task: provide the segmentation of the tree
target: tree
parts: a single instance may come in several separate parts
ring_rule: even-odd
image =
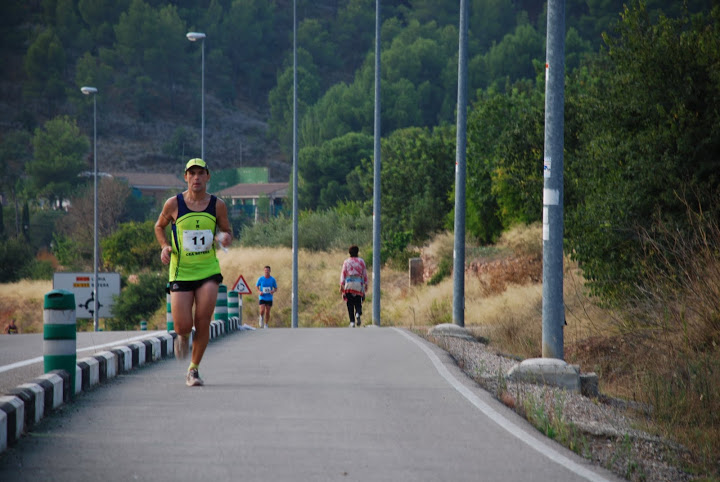
[[[293,125],[293,67],[289,66],[278,75],[277,86],[269,92],[270,116],[269,128],[271,133],[277,138],[281,146],[287,148],[292,147]],[[297,105],[298,119],[301,119],[308,106],[315,102],[320,92],[319,83],[311,58],[304,50],[298,48],[297,89]]]
[[[130,8],[122,14],[115,28],[117,61],[119,69],[126,72],[122,85],[134,92],[137,99],[138,112],[142,113],[149,106],[148,99],[167,99],[170,106],[174,106],[172,95],[176,92],[178,82],[186,78],[186,74],[190,69],[191,57],[185,53],[189,46],[185,35],[187,31],[185,23],[180,19],[176,7],[169,5],[156,9],[141,0],[132,0]]]
[[[24,241],[17,239],[9,239],[5,240],[0,240],[0,283],[7,283],[16,281],[20,278],[20,274],[25,266],[32,262],[33,258],[33,252],[29,245]]]
[[[24,65],[27,79],[23,87],[24,95],[28,98],[44,97],[54,104],[65,100],[65,84],[63,80],[63,75],[66,65],[66,55],[62,44],[59,38],[51,28],[40,33],[30,46],[24,61]]]
[[[278,28],[275,12],[276,8],[275,3],[264,0],[233,0],[229,8],[223,18],[219,27],[218,40],[224,47],[225,55],[229,58],[233,77],[239,77],[238,86],[246,96],[251,97],[258,94],[262,85],[266,84],[276,73],[278,62],[274,60],[273,51],[277,46],[282,30]]]
[[[328,209],[336,206],[339,202],[350,200],[350,191],[348,186],[347,175],[364,159],[369,159],[372,154],[372,137],[362,134],[350,133],[324,143],[319,147],[309,146],[299,151],[299,168],[300,176],[298,190],[299,199],[303,209]]]
[[[467,194],[466,225],[468,233],[484,243],[491,243],[501,234],[502,230],[518,223],[530,223],[541,219],[542,195],[542,155],[544,143],[543,93],[541,83],[518,82],[506,93],[500,93],[491,89],[480,93],[468,116],[467,173]]]
[[[84,181],[79,175],[87,166],[82,157],[89,149],[89,142],[86,137],[82,135],[75,121],[66,116],[61,116],[46,122],[42,128],[36,129],[32,139],[33,153],[33,160],[26,165],[26,170],[38,195],[48,199],[52,207],[60,207],[62,201],[70,196],[76,187]]]
[[[411,232],[410,238],[419,243],[444,227],[444,220],[451,208],[450,193],[454,183],[455,157],[455,136],[454,129],[449,127],[437,127],[431,131],[426,128],[410,128],[398,130],[383,140],[381,158],[382,221],[384,230],[388,230],[388,239],[393,238],[395,233]],[[367,160],[348,177],[352,183],[362,187],[365,193],[371,198],[373,179],[373,163]]]
[[[89,260],[93,259],[95,234],[94,230],[94,190],[90,185],[71,199],[70,206],[66,215],[56,229],[57,234],[73,241],[73,247],[79,259]],[[108,178],[100,178],[98,186],[98,239],[101,241],[115,231],[119,221],[124,213],[126,203],[130,195],[130,190],[127,184]]]
[[[112,26],[118,21],[121,13],[126,11],[130,4],[130,0],[78,0],[77,5],[78,11],[81,17],[89,27],[93,41],[97,45],[111,46],[115,38]]]
[[[611,299],[629,293],[641,283],[647,268],[638,234],[641,230],[652,233],[655,220],[682,232],[687,229],[685,201],[689,201],[708,216],[716,218],[718,214],[717,193],[720,188],[720,112],[715,108],[720,102],[720,8],[714,8],[709,14],[671,19],[661,15],[654,21],[642,2],[635,2],[624,11],[615,36],[605,36],[609,56],[598,61],[593,71],[596,81],[571,90],[581,92],[570,103],[582,118],[578,134],[580,148],[567,156],[567,166],[575,176],[577,204],[567,211],[566,224],[569,248],[573,257],[579,261],[594,292]]]
[[[152,269],[161,270],[162,266],[158,255],[157,242],[154,235],[154,220],[150,220],[140,223],[134,222],[122,223],[113,234],[103,239],[102,243],[103,261],[104,265],[126,272],[131,272],[144,269]]]
[[[31,153],[30,134],[24,131],[12,131],[7,133],[0,144],[0,165],[4,166],[5,175],[0,177],[0,187],[5,193],[9,192],[15,209],[15,237],[19,236],[20,232],[20,220],[19,193],[22,189],[22,180],[24,173],[24,166],[31,158]]]

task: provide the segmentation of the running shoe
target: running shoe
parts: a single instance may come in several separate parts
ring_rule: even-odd
[[[192,368],[188,370],[186,381],[186,386],[203,386],[204,384],[203,380],[199,377],[199,373],[196,368]]]
[[[189,336],[184,336],[178,335],[174,341],[174,345],[175,357],[178,359],[183,359],[187,358],[189,351]]]
[[[361,315],[358,313],[355,314],[356,322],[356,326],[361,326]]]
[[[352,328],[353,328],[355,327],[355,323],[354,322],[350,322],[350,325],[348,325]]]

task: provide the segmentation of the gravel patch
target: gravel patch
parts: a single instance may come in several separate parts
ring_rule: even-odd
[[[693,476],[682,469],[683,460],[690,456],[684,448],[673,442],[648,433],[638,428],[644,425],[643,411],[623,401],[601,395],[596,398],[591,398],[556,387],[508,381],[505,376],[511,368],[519,364],[521,360],[490,350],[486,344],[453,336],[442,336],[419,334],[448,352],[467,375],[502,402],[526,418],[536,421],[535,426],[542,425],[550,428],[542,432],[552,431],[554,439],[595,463],[628,480],[637,481],[682,481],[693,480]]]

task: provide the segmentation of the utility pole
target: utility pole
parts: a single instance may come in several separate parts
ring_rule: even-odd
[[[454,226],[453,284],[453,320],[459,327],[464,327],[465,291],[465,223],[466,191],[466,123],[467,113],[466,109],[467,99],[467,58],[468,12],[467,0],[460,0],[460,7],[458,67],[458,76],[456,142],[455,203]]]
[[[563,188],[564,106],[564,70],[565,0],[549,0],[547,10],[546,83],[545,108],[545,138],[543,208],[543,287],[542,310],[542,358],[564,359],[564,338],[563,334],[565,322],[563,292],[563,235],[564,231],[563,208]]]

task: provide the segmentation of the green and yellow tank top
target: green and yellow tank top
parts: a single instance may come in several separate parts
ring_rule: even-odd
[[[216,209],[217,197],[212,194],[208,206],[201,212],[190,211],[186,204],[182,193],[177,195],[178,209],[178,218],[172,226],[172,250],[169,274],[169,281],[192,281],[204,279],[221,273],[219,262],[216,255],[214,241],[216,226]]]

